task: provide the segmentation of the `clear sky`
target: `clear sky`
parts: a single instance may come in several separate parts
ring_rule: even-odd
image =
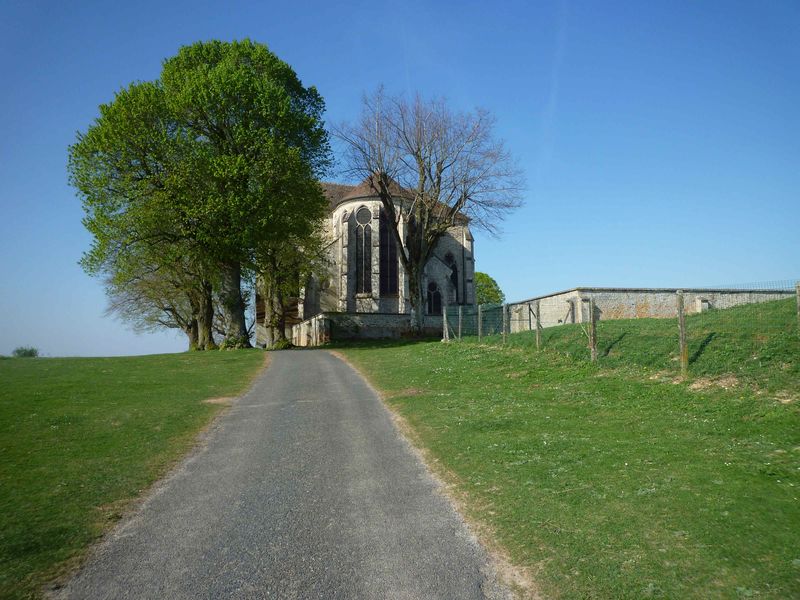
[[[707,286],[800,277],[800,4],[797,0],[762,2],[568,2],[378,2],[47,2],[2,0],[0,10],[0,355],[20,345],[34,345],[47,355],[115,355],[184,350],[185,337],[174,334],[135,335],[117,320],[103,316],[106,302],[101,284],[85,275],[76,263],[91,241],[82,226],[80,202],[66,180],[67,145],[98,116],[97,108],[128,82],[158,78],[161,61],[195,40],[249,38],[264,43],[295,69],[306,85],[316,85],[327,102],[327,122],[336,123],[356,117],[362,93],[383,83],[389,91],[446,96],[456,109],[483,106],[497,115],[499,132],[527,174],[526,205],[508,218],[502,236],[494,240],[476,231],[476,267],[496,277],[510,301],[579,285],[618,286]]]

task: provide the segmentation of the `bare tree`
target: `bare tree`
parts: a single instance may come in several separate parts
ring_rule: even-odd
[[[500,223],[509,211],[520,206],[524,182],[521,172],[502,142],[494,136],[495,118],[484,108],[465,113],[452,111],[444,99],[425,100],[418,95],[411,101],[401,96],[387,96],[381,87],[373,95],[364,97],[360,120],[337,127],[333,133],[344,146],[346,170],[349,177],[368,181],[394,227],[389,227],[400,251],[399,256],[409,282],[409,293],[416,326],[420,331],[424,324],[423,276],[425,267],[437,243],[449,228],[468,219],[472,224],[493,234],[498,234]]]

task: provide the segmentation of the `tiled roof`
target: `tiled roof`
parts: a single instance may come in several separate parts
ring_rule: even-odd
[[[327,182],[322,182],[321,184],[328,200],[331,210],[343,202],[360,198],[364,198],[377,197],[371,185],[369,177],[356,186],[350,185]],[[396,182],[391,179],[389,187],[393,196],[398,197],[409,194]]]
[[[329,202],[329,208],[332,210],[341,203],[344,199],[355,186],[348,185],[329,182],[320,182],[324,192]]]
[[[376,198],[377,196],[372,187],[368,178],[356,186],[329,182],[321,182],[322,187],[329,202],[329,208],[332,212],[339,204],[360,198]],[[390,180],[389,189],[394,197],[411,196],[410,192],[403,188],[395,180]],[[455,221],[464,223],[468,222],[467,217],[461,213],[458,213]]]
[[[377,195],[374,190],[371,182],[371,178],[366,178],[359,184],[351,189],[349,193],[342,200],[350,200],[365,197],[376,197]],[[389,187],[390,194],[394,197],[410,196],[410,193],[402,188],[397,182],[390,178]]]

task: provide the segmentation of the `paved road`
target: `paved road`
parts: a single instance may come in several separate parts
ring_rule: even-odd
[[[191,457],[153,493],[136,515],[116,529],[60,595],[69,598],[326,598],[458,599],[506,597],[491,575],[486,556],[393,425],[390,416],[372,390],[348,365],[323,350],[274,352],[271,365],[254,386],[216,425],[205,448]]]

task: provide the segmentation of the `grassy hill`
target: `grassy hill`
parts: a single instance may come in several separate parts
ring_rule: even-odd
[[[796,387],[800,377],[800,341],[795,298],[689,315],[686,319],[690,375],[700,377],[734,376],[743,383],[756,385],[771,391]],[[679,372],[677,319],[628,319],[597,322],[599,362],[605,367],[643,366],[662,372]],[[578,323],[544,329],[541,336],[543,348],[560,352],[589,361],[587,339]],[[526,332],[509,336],[509,344],[515,347],[535,349],[535,333]],[[499,344],[500,336],[492,336],[486,342]],[[465,341],[476,341],[465,337]]]
[[[0,598],[38,597],[41,585],[79,560],[88,545],[119,518],[126,506],[190,448],[198,431],[221,409],[221,405],[202,402],[208,398],[240,394],[263,363],[264,353],[257,351],[233,351],[115,358],[9,359],[0,361],[0,566]]]
[[[535,351],[531,333],[512,335],[507,345],[471,342],[355,345],[341,350],[385,393],[388,403],[407,421],[418,444],[426,448],[436,468],[454,485],[470,517],[487,528],[545,598],[800,598],[800,555],[796,539],[800,524],[800,351],[793,303],[779,302],[689,317],[691,372],[696,376],[684,382],[677,378],[677,325],[672,321],[647,320],[599,322],[600,364],[590,364],[583,334],[576,325],[545,330],[545,350]]]

